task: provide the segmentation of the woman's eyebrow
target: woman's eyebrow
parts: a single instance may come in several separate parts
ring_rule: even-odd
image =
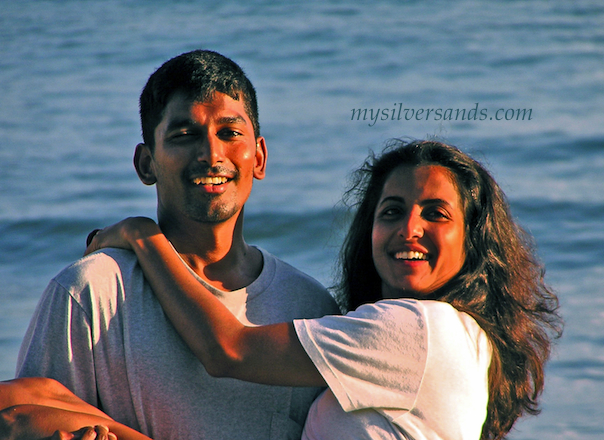
[[[403,204],[405,204],[405,200],[403,197],[397,196],[389,196],[379,201],[379,202],[378,206],[388,202],[395,202]]]
[[[448,201],[444,199],[438,198],[434,198],[430,199],[426,199],[421,201],[420,205],[423,206],[435,204],[441,205],[445,205],[449,207],[453,207],[453,205]]]
[[[420,202],[420,206],[425,206],[435,204],[444,205],[452,207],[451,203],[445,199],[437,198],[432,198],[430,199],[425,199]],[[388,196],[383,199],[379,202],[378,206],[388,202],[395,202],[400,203],[404,205],[406,203],[404,198],[400,196]]]

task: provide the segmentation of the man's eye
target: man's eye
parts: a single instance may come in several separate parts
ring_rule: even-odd
[[[218,132],[219,136],[225,138],[231,138],[241,136],[241,134],[239,131],[232,129],[223,129]]]
[[[180,140],[184,139],[193,135],[194,134],[188,131],[180,131],[182,132],[177,132],[170,136],[171,139],[176,140]]]

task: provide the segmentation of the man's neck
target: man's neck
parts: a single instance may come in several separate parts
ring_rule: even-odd
[[[246,287],[258,277],[263,267],[262,256],[258,249],[248,245],[245,241],[243,235],[243,212],[238,217],[221,223],[180,222],[159,222],[161,229],[182,258],[196,274],[213,286],[221,290],[230,291]]]

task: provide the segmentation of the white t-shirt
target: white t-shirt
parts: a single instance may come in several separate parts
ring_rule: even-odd
[[[487,414],[488,392],[488,370],[491,358],[491,346],[485,333],[470,316],[443,302],[395,299],[362,306],[344,316],[330,316],[317,319],[295,320],[295,327],[299,338],[306,351],[330,387],[314,403],[307,418],[303,439],[314,440],[341,439],[467,439],[478,440]]]

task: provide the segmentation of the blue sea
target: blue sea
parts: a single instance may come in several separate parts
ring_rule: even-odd
[[[327,285],[332,283],[333,263],[345,227],[336,213],[350,172],[362,163],[370,150],[380,151],[387,139],[437,137],[462,148],[487,165],[507,194],[518,221],[534,235],[540,256],[547,266],[547,280],[559,294],[567,326],[548,367],[542,414],[519,422],[510,439],[604,439],[604,59],[604,4],[599,0],[505,0],[446,0],[349,2],[328,0],[286,3],[267,0],[236,2],[100,0],[0,0],[0,380],[12,378],[20,343],[38,298],[51,277],[82,254],[87,232],[131,215],[155,216],[155,192],[138,181],[131,163],[134,146],[141,140],[136,100],[148,76],[169,57],[198,47],[219,51],[241,64],[258,90],[262,131],[270,152],[266,179],[256,184],[246,210],[246,238],[311,274]]]

